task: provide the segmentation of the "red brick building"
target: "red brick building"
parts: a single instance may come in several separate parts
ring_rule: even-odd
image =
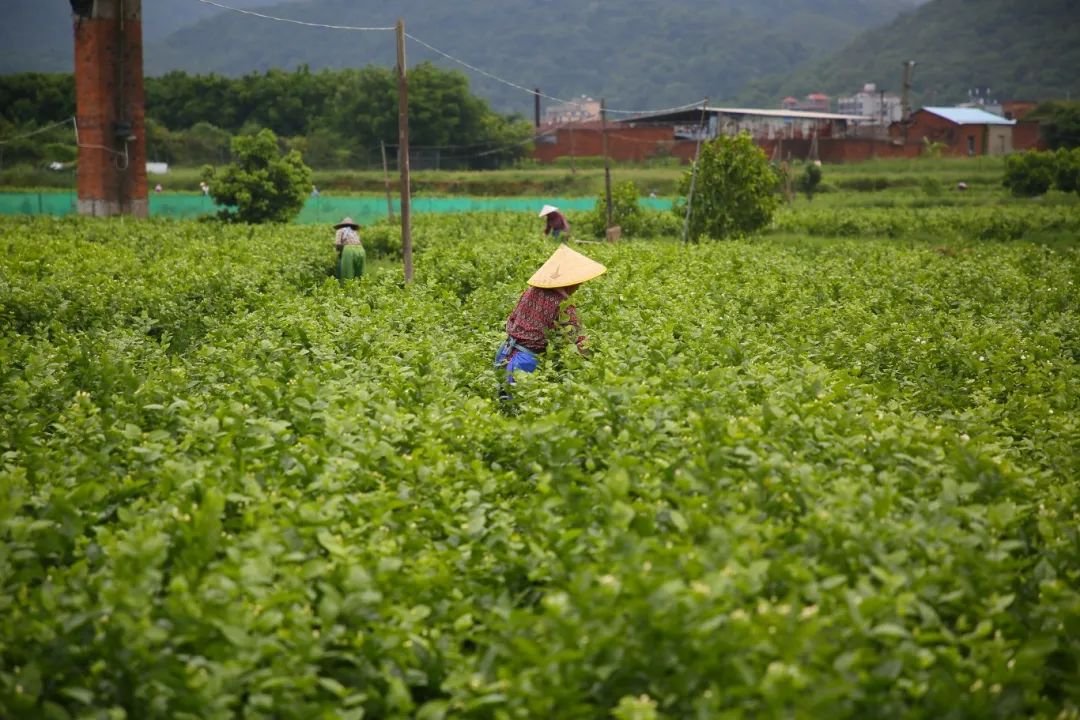
[[[608,128],[608,155],[615,162],[638,162],[657,157],[678,157],[686,163],[693,157],[696,145],[693,140],[677,139],[672,126],[629,127],[619,123],[609,123]],[[603,157],[603,136],[601,122],[590,122],[554,127],[540,128],[534,145],[533,158],[543,163],[550,163],[561,157]]]
[[[1012,100],[1001,103],[1005,119],[1021,121],[1037,107],[1037,103],[1033,101],[1023,100]]]
[[[748,132],[760,145],[777,139],[847,138],[856,123],[865,119],[859,117],[820,112],[738,108],[698,107],[608,123],[608,154],[613,160],[637,162],[656,157],[677,157],[686,162],[693,158],[698,139]],[[549,163],[560,157],[602,156],[602,133],[599,121],[538,129],[533,157],[540,162]]]
[[[1016,124],[1013,129],[1013,150],[1018,152],[1029,150],[1045,150],[1047,147],[1042,137],[1038,122],[1026,120],[1027,116],[1037,107],[1037,103],[1032,101],[1017,100],[1004,102],[1002,106],[1006,119],[1015,120]]]
[[[804,100],[800,100],[792,96],[785,97],[781,102],[781,109],[789,111],[806,111],[827,113],[831,111],[831,99],[828,95],[821,93],[810,93]]]
[[[925,107],[912,114],[910,122],[906,125],[897,122],[890,127],[890,136],[909,144],[943,143],[945,147],[943,155],[955,156],[1005,155],[1014,151],[1013,132],[1016,121],[1000,117],[976,108]]]
[[[887,136],[866,132],[859,116],[801,111],[709,108],[703,122],[701,108],[608,123],[608,153],[614,162],[639,162],[656,157],[676,157],[687,163],[693,158],[698,139],[748,132],[770,158],[817,159],[829,163],[858,162],[879,158],[916,158],[924,152],[927,142],[944,143],[947,156],[996,155],[1042,147],[1037,123],[1002,118],[978,109],[927,107],[913,113],[910,124],[893,123]],[[564,157],[600,157],[604,154],[600,122],[541,128],[532,157],[545,164]]]

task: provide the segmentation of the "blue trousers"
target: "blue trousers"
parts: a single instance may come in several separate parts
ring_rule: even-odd
[[[507,383],[513,384],[513,373],[518,370],[530,373],[536,370],[538,363],[538,359],[534,353],[509,338],[500,345],[495,357],[494,364],[496,368],[505,368]]]

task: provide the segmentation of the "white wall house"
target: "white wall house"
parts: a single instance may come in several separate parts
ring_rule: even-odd
[[[543,124],[564,124],[594,121],[600,119],[600,102],[590,97],[583,95],[566,103],[552,105],[546,108],[543,115]]]
[[[880,92],[874,83],[866,83],[861,91],[851,96],[838,97],[838,111],[843,114],[856,115],[868,118],[874,124],[886,126],[894,122],[899,122],[902,117],[902,107],[900,97],[894,94]]]

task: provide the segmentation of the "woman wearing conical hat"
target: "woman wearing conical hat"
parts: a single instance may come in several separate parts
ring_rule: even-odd
[[[364,274],[366,263],[366,255],[358,231],[360,226],[349,217],[345,217],[342,221],[335,225],[335,247],[338,253],[337,274],[339,281],[343,282],[348,279],[359,278]]]
[[[539,216],[546,218],[546,224],[544,232],[545,236],[550,234],[557,241],[562,233],[569,233],[569,224],[564,215],[560,212],[556,206],[545,204],[539,212]]]
[[[512,384],[514,371],[532,372],[537,368],[538,356],[546,352],[549,333],[563,330],[582,353],[586,339],[582,334],[574,305],[562,306],[563,302],[569,298],[583,282],[597,277],[607,270],[604,266],[573,250],[564,244],[560,244],[559,248],[528,281],[529,287],[522,295],[506,322],[507,337],[498,350],[495,360],[495,368],[505,368],[507,381]]]

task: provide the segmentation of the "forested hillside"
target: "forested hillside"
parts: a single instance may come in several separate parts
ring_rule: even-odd
[[[633,108],[684,103],[708,95],[718,98],[735,96],[750,79],[789,70],[855,37],[862,29],[882,24],[913,4],[913,0],[676,0],[661,4],[644,0],[622,0],[617,3],[574,0],[475,0],[465,3],[407,0],[391,4],[378,0],[313,0],[305,4],[289,3],[274,7],[274,14],[313,22],[362,26],[389,26],[402,17],[409,32],[446,52],[500,76],[559,97],[587,94],[607,97],[610,107]],[[274,67],[349,67],[394,63],[393,33],[348,33],[301,27],[231,13],[180,31],[147,52],[147,69],[153,73],[179,67],[200,72],[235,74]],[[531,112],[531,99],[519,91],[474,74],[476,91],[501,109]],[[444,64],[448,61],[416,43],[410,44],[408,62],[431,60]]]
[[[1000,99],[1021,98],[1037,100],[1080,95],[1080,1],[1067,0],[934,0],[913,11],[905,13],[886,26],[864,33],[841,51],[808,66],[805,70],[752,83],[742,97],[749,102],[767,102],[787,94],[799,95],[818,90],[830,93],[851,92],[868,81],[891,91],[899,90],[902,60],[917,61],[914,84],[915,100],[928,104],[947,104],[966,100],[969,88],[989,88],[991,96]]]
[[[70,4],[66,0],[3,0],[5,21],[0,24],[0,74],[30,71],[53,72],[70,72],[73,66],[73,47]],[[157,42],[178,29],[208,18],[220,12],[217,8],[192,0],[143,0],[144,38],[148,43]],[[229,0],[229,4],[238,8],[251,8],[273,4],[276,0]]]

